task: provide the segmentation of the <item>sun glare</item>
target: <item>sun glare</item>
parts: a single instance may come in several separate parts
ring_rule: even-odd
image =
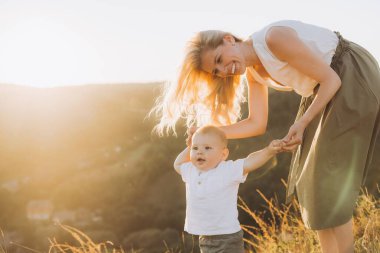
[[[49,0],[36,0],[0,1],[0,84],[6,83],[42,87],[49,87],[69,85],[168,81],[176,78],[186,41],[199,30],[218,29],[229,31],[244,38],[268,23],[283,19],[295,19],[329,28],[338,30],[346,37],[364,46],[379,60],[379,46],[380,37],[375,34],[369,34],[367,30],[373,30],[380,25],[377,16],[378,3],[374,0],[365,0],[365,11],[357,13],[356,1],[350,0],[345,2],[344,12],[336,12],[342,4],[325,0],[318,1],[318,4],[308,1],[263,1],[259,3],[248,2],[241,8],[243,1],[235,4],[239,9],[229,8],[229,1],[219,0],[218,5],[200,0],[193,0],[193,5],[185,6],[178,1],[164,0],[159,2],[110,0],[104,1],[80,0],[53,1]],[[271,12],[261,11],[252,16],[251,10],[271,10]],[[353,14],[360,23],[352,21]],[[322,10],[325,18],[319,17]],[[278,7],[273,9],[273,4]],[[330,6],[327,10],[324,6]]]
[[[52,19],[35,18],[33,19],[21,20],[16,24],[6,30],[2,37],[7,40],[2,42],[3,47],[0,47],[0,55],[9,60],[0,62],[0,74],[2,82],[30,85],[45,87],[51,85],[59,85],[69,83],[82,83],[83,70],[91,68],[93,64],[100,61],[98,53],[91,43],[78,32],[65,26],[63,22],[59,23]]]

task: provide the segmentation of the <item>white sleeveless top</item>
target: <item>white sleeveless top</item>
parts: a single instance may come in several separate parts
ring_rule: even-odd
[[[259,58],[265,69],[273,80],[263,78],[251,67],[246,69],[253,75],[254,79],[260,83],[281,91],[288,91],[293,90],[300,95],[304,97],[307,97],[313,94],[313,90],[317,84],[317,81],[303,74],[296,69],[292,67],[286,62],[280,60],[271,52],[266,43],[265,39],[267,31],[274,26],[284,26],[289,27],[296,31],[299,37],[312,51],[321,56],[326,63],[330,65],[333,56],[338,43],[338,38],[334,32],[324,28],[308,24],[303,23],[299,21],[285,20],[270,24],[259,31],[254,33],[251,37],[253,41],[253,46]]]

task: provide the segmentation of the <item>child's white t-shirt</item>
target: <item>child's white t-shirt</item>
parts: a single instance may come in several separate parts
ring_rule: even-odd
[[[184,230],[191,234],[198,235],[215,235],[236,233],[241,230],[240,224],[238,220],[237,200],[239,184],[244,182],[246,178],[243,168],[244,159],[223,161],[215,168],[205,172],[201,172],[190,162],[182,164],[180,168],[182,179],[186,184],[186,217]]]

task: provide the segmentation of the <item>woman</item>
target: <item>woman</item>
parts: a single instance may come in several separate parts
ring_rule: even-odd
[[[206,119],[221,126],[228,138],[241,138],[263,134],[266,130],[268,115],[268,86],[281,91],[293,90],[303,97],[296,119],[283,140],[287,143],[285,149],[294,151],[288,182],[287,197],[288,202],[294,195],[298,198],[304,224],[317,232],[323,252],[353,252],[354,244],[352,218],[353,209],[373,153],[375,140],[379,130],[380,72],[377,62],[365,49],[327,29],[296,21],[285,20],[271,24],[256,32],[246,40],[242,40],[228,33],[219,31],[209,31],[199,32],[189,43],[180,73],[178,82],[165,91],[163,101],[155,108],[162,113],[161,121],[155,128],[160,133],[173,130],[178,118],[185,117],[189,127],[192,123],[203,124]],[[239,77],[245,73],[248,81],[248,104],[249,114],[247,118],[236,122],[240,115],[240,104],[243,100]]]

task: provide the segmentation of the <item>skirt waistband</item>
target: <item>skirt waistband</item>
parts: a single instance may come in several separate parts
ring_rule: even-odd
[[[339,32],[336,31],[334,32],[337,36],[339,41],[335,51],[335,53],[332,59],[331,64],[330,66],[334,68],[339,61],[346,52],[350,51],[350,41],[347,40],[343,38]]]

